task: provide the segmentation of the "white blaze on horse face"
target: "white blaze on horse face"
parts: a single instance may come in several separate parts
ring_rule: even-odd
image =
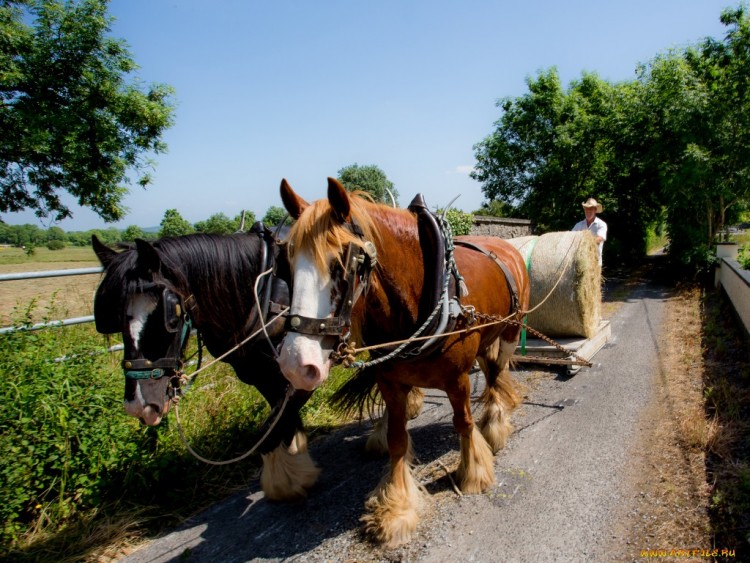
[[[124,402],[124,407],[127,414],[140,419],[147,425],[152,426],[159,423],[163,415],[167,412],[169,405],[164,403],[164,397],[166,393],[163,382],[150,380],[143,380],[136,383],[134,400]],[[156,310],[157,304],[156,300],[151,297],[142,294],[138,294],[132,298],[127,307],[126,314],[128,321],[128,331],[131,339],[134,352],[138,351],[143,330],[150,315]]]
[[[157,304],[155,300],[142,294],[133,297],[133,299],[129,302],[126,313],[129,320],[129,327],[130,335],[135,349],[137,352],[140,342],[140,337],[149,316],[156,308]]]
[[[312,391],[328,377],[331,363],[329,357],[331,350],[323,348],[323,337],[292,332],[288,332],[282,343],[279,363],[281,371],[295,388]],[[292,301],[289,314],[313,318],[326,318],[332,314],[332,283],[328,272],[320,272],[308,255],[303,253],[296,256],[293,269],[294,275]]]

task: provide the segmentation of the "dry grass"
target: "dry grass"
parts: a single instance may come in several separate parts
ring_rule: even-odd
[[[106,510],[92,510],[74,524],[62,530],[31,530],[24,539],[30,545],[35,545],[34,552],[28,557],[16,554],[24,560],[51,561],[62,563],[84,562],[91,563],[108,563],[119,560],[136,549],[143,540],[142,535],[147,509],[131,509],[119,511]]]
[[[725,560],[720,555],[723,550],[734,550],[734,560],[742,560],[750,554],[746,538],[750,497],[750,454],[745,446],[750,441],[750,426],[746,421],[750,395],[742,382],[749,379],[746,342],[740,340],[730,312],[716,310],[721,299],[717,291],[706,292],[694,287],[678,287],[667,303],[660,341],[660,377],[656,394],[641,425],[645,430],[628,473],[637,497],[629,499],[615,539],[615,550],[633,560],[641,560],[643,549],[670,550],[718,549],[718,558],[702,556],[680,556],[679,561]],[[736,377],[743,370],[748,377]]]
[[[704,445],[715,439],[716,427],[705,417],[702,388],[702,353],[699,345],[701,328],[700,297],[695,288],[679,292],[668,304],[663,322],[659,388],[649,407],[644,424],[646,431],[638,450],[633,455],[634,463],[629,472],[639,498],[632,500],[635,506],[622,524],[628,531],[625,535],[631,558],[638,558],[642,549],[671,550],[701,548],[711,545],[708,505],[710,489],[706,479]]]
[[[31,317],[32,322],[41,322],[47,319],[51,306],[55,307],[70,317],[92,315],[93,295],[101,277],[97,274],[92,275],[71,276],[0,282],[0,326],[10,326],[17,316],[24,313],[32,301],[36,304]],[[35,255],[30,257],[25,256],[20,249],[4,249],[0,254],[0,274],[49,270],[87,268],[96,267],[100,265],[91,248],[72,248],[59,251],[50,251],[46,249],[37,249]]]

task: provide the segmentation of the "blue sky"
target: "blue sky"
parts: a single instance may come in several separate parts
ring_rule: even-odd
[[[454,207],[472,212],[483,203],[481,185],[467,176],[475,161],[473,146],[491,133],[500,114],[496,100],[525,94],[526,78],[555,65],[565,86],[589,70],[612,82],[634,79],[637,64],[647,62],[658,53],[709,37],[723,38],[725,30],[718,20],[721,10],[738,4],[723,0],[527,0],[523,1],[431,0],[342,1],[168,0],[111,0],[109,13],[116,18],[111,35],[125,39],[139,68],[136,77],[144,83],[163,82],[176,88],[176,123],[164,136],[170,150],[157,158],[153,184],[145,190],[133,185],[125,203],[130,210],[124,221],[108,226],[92,212],[74,206],[74,218],[58,224],[67,231],[105,227],[158,226],[166,209],[174,208],[192,224],[221,212],[232,218],[247,208],[260,218],[271,205],[281,205],[277,187],[284,176],[302,196],[312,201],[325,195],[326,177],[353,163],[378,165],[397,188],[402,206],[421,191],[431,207],[443,206],[459,195]],[[47,228],[29,212],[2,216],[8,224],[33,223]]]

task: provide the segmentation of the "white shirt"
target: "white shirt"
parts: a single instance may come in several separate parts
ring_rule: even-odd
[[[571,231],[581,231],[588,230],[596,237],[600,237],[604,240],[598,243],[599,263],[600,267],[602,264],[602,257],[603,243],[607,237],[607,224],[597,216],[589,226],[585,219],[576,224]]]

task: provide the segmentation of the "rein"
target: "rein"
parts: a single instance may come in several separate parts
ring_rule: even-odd
[[[191,383],[199,373],[207,369],[216,363],[222,360],[246,344],[257,336],[262,332],[270,339],[267,332],[267,327],[283,316],[289,311],[289,307],[285,307],[269,321],[261,324],[261,327],[233,347],[191,374],[188,383]],[[273,273],[273,268],[259,274],[256,280],[256,303],[257,301],[257,287],[258,281],[261,277]],[[271,348],[277,356],[277,353],[272,345]],[[181,381],[185,380],[181,376]],[[187,377],[184,373],[182,376]]]
[[[175,404],[175,418],[177,422],[178,433],[187,450],[197,459],[202,462],[210,465],[219,466],[228,465],[243,460],[255,452],[270,434],[280,419],[290,398],[296,390],[290,384],[285,394],[284,399],[275,418],[273,420],[269,427],[260,439],[255,443],[251,449],[237,457],[228,460],[218,461],[208,459],[202,456],[192,448],[186,438],[180,421],[179,414],[178,403]]]
[[[175,404],[175,417],[180,438],[188,451],[198,460],[211,465],[226,465],[241,461],[254,453],[270,434],[282,416],[289,399],[296,390],[289,384],[282,403],[270,426],[260,439],[254,444],[252,448],[243,454],[230,460],[218,461],[210,460],[202,456],[193,449],[186,439],[179,416],[179,400],[184,394],[176,393],[174,398]],[[286,307],[269,321],[261,324],[261,327],[235,346],[204,366],[196,370],[188,377],[185,373],[177,375],[181,386],[189,387],[200,372],[210,367],[238,349],[263,332],[270,341],[267,331],[267,327],[286,314],[290,308]],[[258,286],[260,278],[273,272],[272,268],[258,275],[255,284],[255,299],[258,304]],[[271,348],[278,357],[278,353],[272,345]],[[179,391],[180,387],[174,390]]]
[[[463,329],[442,333],[441,337],[470,333],[481,328],[503,323],[520,326],[560,350],[570,354],[575,358],[575,364],[591,367],[592,363],[569,350],[540,332],[526,325],[524,321],[518,321],[519,317],[524,317],[542,306],[554,292],[561,281],[572,260],[573,241],[568,249],[557,280],[546,296],[532,308],[524,311],[519,309],[515,312],[503,318],[474,311],[473,308],[461,306],[461,314],[467,317],[469,326]],[[442,305],[442,299],[423,326],[419,328],[411,338],[357,348],[346,342],[341,343],[336,351],[331,354],[331,358],[337,363],[341,363],[346,368],[363,369],[393,359],[404,348],[410,343],[432,339],[435,335],[420,336],[421,332],[433,318]],[[400,346],[395,351],[387,355],[368,362],[357,360],[355,356],[363,352],[388,347],[396,345]],[[487,322],[475,325],[477,318]]]

